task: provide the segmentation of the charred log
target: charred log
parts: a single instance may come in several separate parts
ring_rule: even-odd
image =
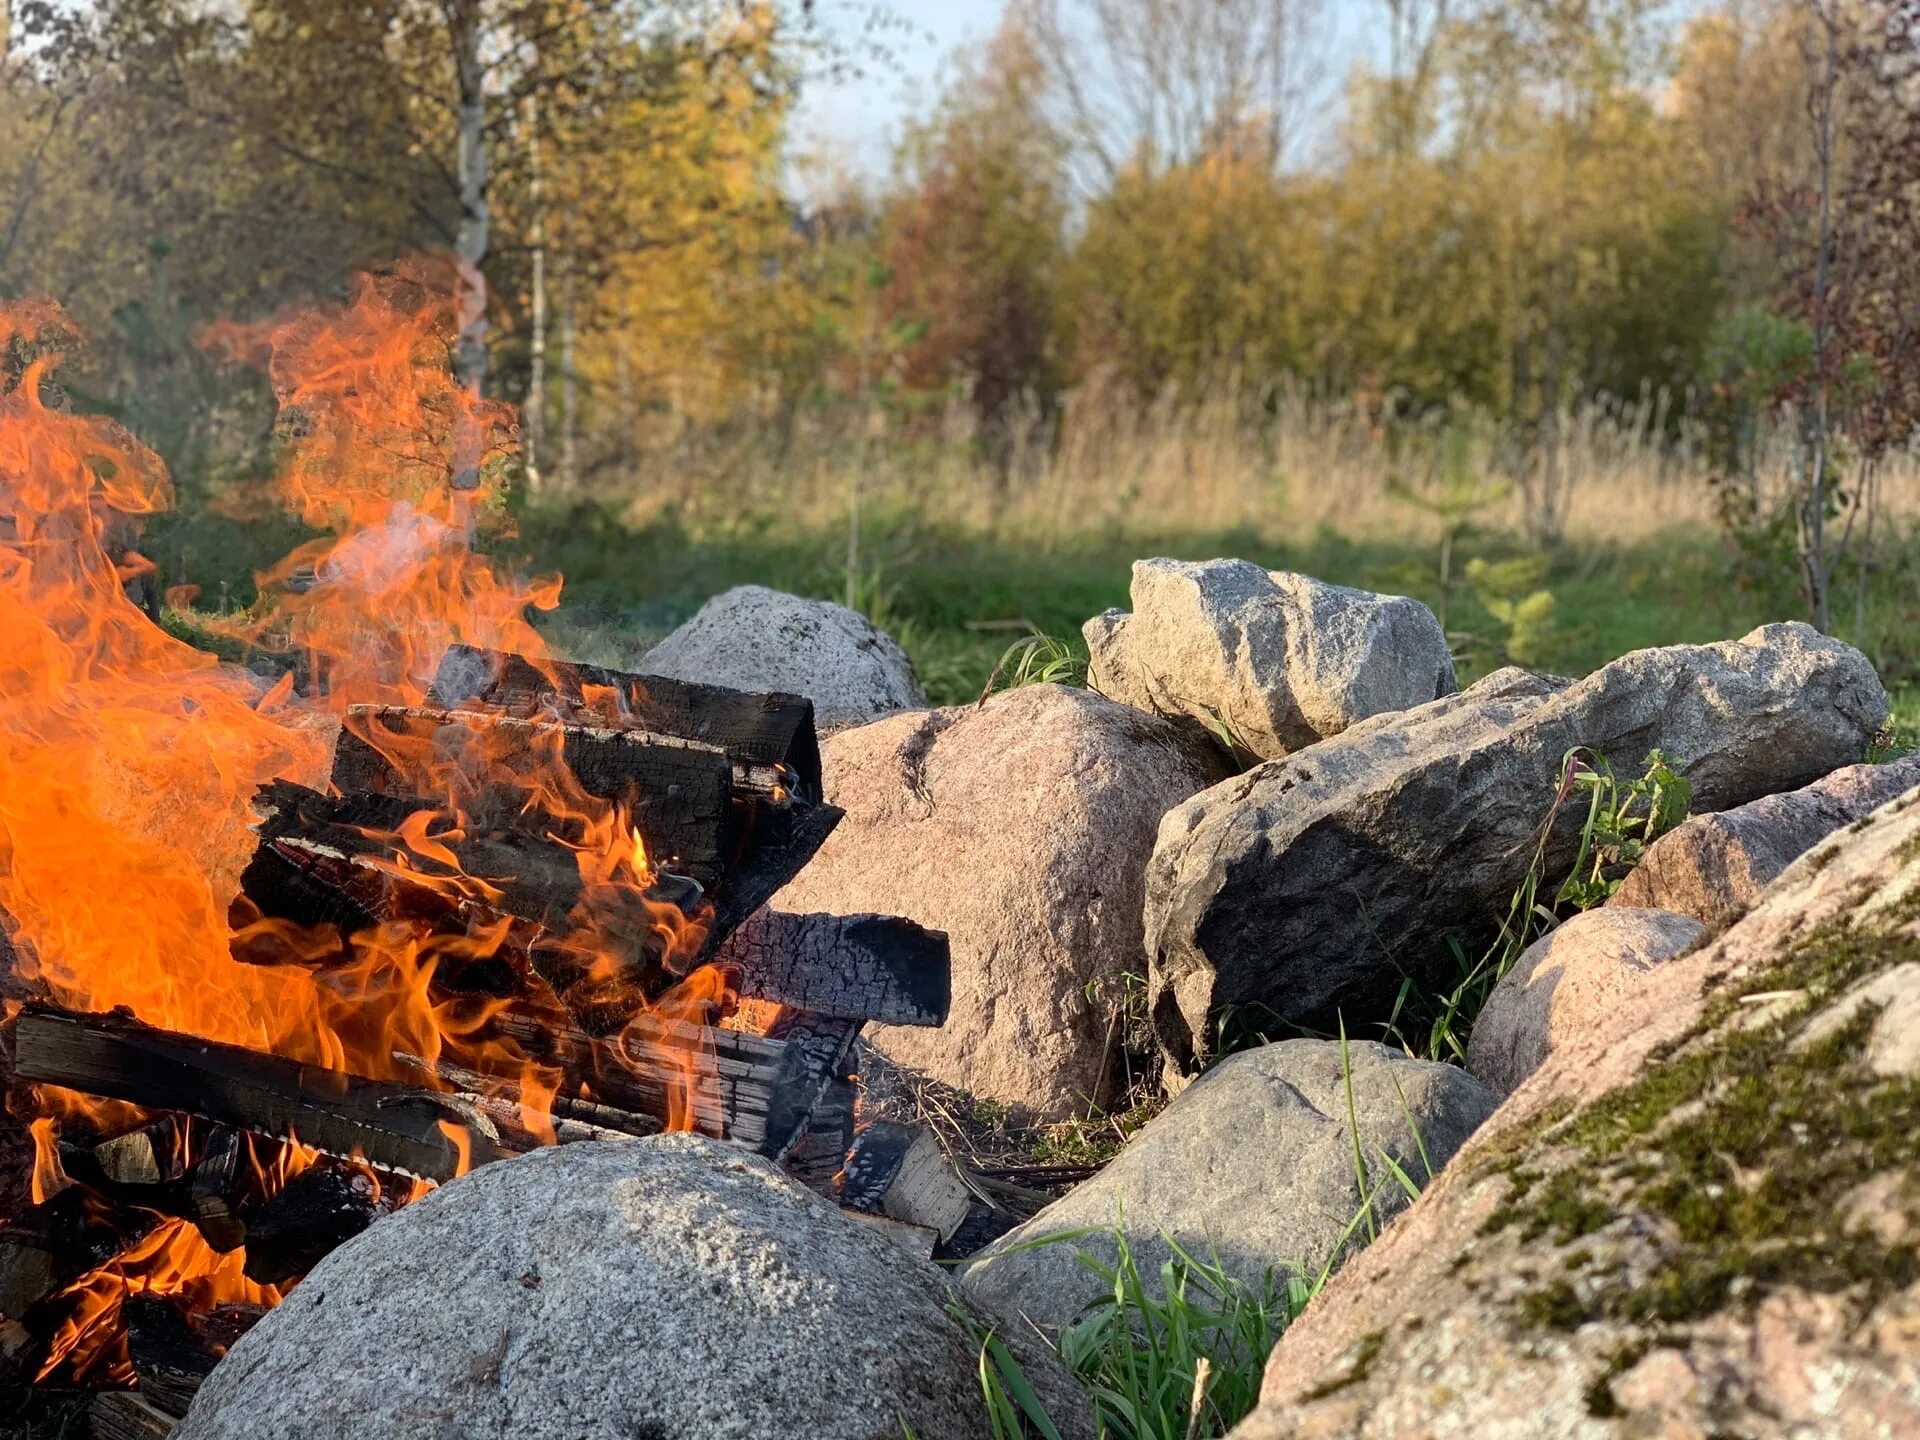
[[[364,1169],[324,1159],[294,1176],[260,1208],[246,1217],[244,1272],[251,1281],[276,1286],[305,1274],[320,1259],[394,1209],[397,1198],[391,1190],[384,1193]]]
[[[306,1144],[338,1157],[362,1155],[377,1166],[436,1181],[448,1179],[464,1168],[463,1158],[476,1165],[532,1147],[502,1135],[497,1125],[440,1095],[151,1028],[122,1013],[82,1015],[35,1007],[20,1014],[17,1032],[17,1062],[22,1078],[199,1117],[217,1124],[284,1140],[295,1135]]]
[[[869,1020],[899,1025],[936,1026],[945,1022],[950,1004],[950,960],[947,936],[902,919],[873,915],[792,914],[761,909],[731,934],[715,955],[716,962],[737,972],[739,992],[826,1017]]]
[[[732,765],[720,750],[604,727],[564,726],[468,710],[358,706],[350,708],[336,751],[332,782],[336,790],[401,796],[454,791],[463,815],[482,829],[526,828],[528,814],[540,815],[539,828],[577,840],[577,817],[555,814],[542,804],[558,761],[587,794],[616,805],[640,834],[650,855],[667,861],[712,889],[736,846]]]
[[[862,1128],[846,1158],[840,1197],[844,1206],[933,1230],[945,1241],[966,1221],[972,1205],[972,1192],[956,1172],[931,1129],[878,1120]]]
[[[530,660],[517,655],[456,644],[444,656],[429,695],[430,703],[451,708],[477,705],[526,718],[581,718],[597,724],[700,742],[723,751],[740,768],[784,766],[797,799],[814,804],[821,796],[820,759],[811,700],[792,694],[750,694],[730,689],[555,660]]]
[[[19,1321],[38,1303],[110,1259],[146,1235],[159,1220],[153,1213],[120,1207],[74,1185],[25,1211],[0,1228],[0,1316]]]

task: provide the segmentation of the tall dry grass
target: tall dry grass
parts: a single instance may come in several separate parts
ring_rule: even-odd
[[[1526,437],[1486,418],[1402,415],[1385,406],[1321,399],[1293,387],[1259,388],[1230,375],[1203,386],[1169,389],[1145,404],[1119,383],[1099,378],[1081,386],[1049,417],[1032,406],[991,437],[963,395],[928,411],[874,398],[700,425],[654,415],[638,435],[597,455],[590,482],[598,495],[620,494],[639,518],[670,504],[691,520],[727,524],[770,515],[811,530],[905,514],[970,533],[1018,533],[1028,541],[1064,540],[1093,530],[1122,535],[1244,530],[1278,539],[1301,538],[1325,529],[1352,539],[1431,539],[1443,522],[1432,507],[1457,502],[1472,510],[1473,523],[1541,538],[1630,542],[1678,528],[1714,525],[1718,497],[1699,426],[1676,415],[1668,397],[1582,402]],[[1792,476],[1792,425],[1783,420],[1766,427],[1747,484],[1762,507],[1779,502]],[[1906,453],[1877,468],[1875,502],[1884,523],[1920,520],[1920,456]]]

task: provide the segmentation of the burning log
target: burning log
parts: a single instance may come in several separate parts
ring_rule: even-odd
[[[444,655],[428,698],[432,704],[454,709],[478,704],[514,716],[560,718],[574,714],[603,725],[706,743],[724,752],[735,765],[736,787],[749,792],[761,788],[742,771],[780,767],[785,783],[802,803],[816,804],[821,796],[821,766],[811,701],[793,694],[748,694],[730,689],[555,660],[532,661],[513,654],[454,644]]]
[[[22,1319],[31,1308],[142,1238],[159,1220],[153,1213],[121,1207],[73,1186],[26,1210],[0,1228],[0,1315],[15,1321]]]
[[[407,797],[444,790],[450,774],[474,789],[462,804],[477,825],[525,828],[529,804],[537,811],[558,761],[586,795],[614,803],[640,833],[649,855],[667,858],[706,888],[714,887],[735,847],[731,764],[720,750],[628,731],[560,725],[475,711],[383,706],[351,706],[336,751],[331,784],[342,793]],[[571,817],[547,815],[542,827],[567,836]],[[391,757],[405,754],[412,763],[403,770]]]
[[[621,885],[586,886],[574,849],[542,835],[516,831],[445,838],[400,833],[428,804],[410,797],[367,795],[331,797],[282,780],[261,789],[260,847],[243,875],[235,955],[254,964],[298,963],[326,968],[353,962],[355,952],[345,939],[379,922],[405,921],[423,929],[458,935],[489,933],[485,960],[464,964],[454,955],[436,976],[443,989],[483,989],[497,994],[529,989],[552,996],[583,1024],[601,1033],[621,1026],[643,1005],[681,983],[691,956],[673,954],[678,935],[676,917],[696,909],[701,888],[690,878],[660,873],[645,890]],[[332,924],[342,939],[330,953],[307,944],[291,948],[279,930],[246,925],[253,912],[293,922],[308,932]],[[570,937],[583,930],[592,944],[578,947]]]
[[[950,1004],[950,963],[947,937],[903,919],[874,915],[792,914],[761,909],[734,931],[716,953],[715,962],[737,972],[740,993],[827,1017],[934,1027],[945,1022]]]
[[[294,1176],[256,1212],[246,1217],[244,1274],[255,1283],[278,1286],[304,1275],[315,1263],[397,1207],[397,1197],[391,1190],[384,1194],[365,1170],[325,1159]]]
[[[595,1102],[626,1111],[669,1119],[684,1109],[684,1122],[700,1132],[764,1150],[776,1096],[785,1076],[786,1047],[774,1039],[644,1016],[636,1018],[618,1036],[601,1038],[553,1022],[550,1017],[511,1011],[496,1018],[492,1025],[532,1061],[566,1076],[561,1098],[576,1101],[589,1089]]]
[[[383,1168],[438,1181],[450,1178],[465,1166],[506,1157],[539,1142],[528,1136],[511,1145],[495,1126],[440,1094],[360,1077],[148,1027],[122,1013],[82,1016],[36,1006],[22,1012],[17,1023],[17,1067],[22,1078],[184,1114],[283,1140],[296,1135],[303,1143],[345,1159],[358,1155]]]

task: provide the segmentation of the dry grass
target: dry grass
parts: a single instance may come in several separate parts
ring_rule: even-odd
[[[1053,418],[1030,413],[1009,425],[1000,444],[990,447],[965,397],[909,414],[886,402],[807,408],[785,423],[749,418],[716,428],[651,417],[642,440],[603,455],[590,482],[599,494],[626,492],[635,522],[669,505],[693,519],[777,515],[800,528],[819,529],[903,513],[957,531],[1055,542],[1096,530],[1112,534],[1245,530],[1271,540],[1298,540],[1326,530],[1353,540],[1428,540],[1441,523],[1399,492],[1478,498],[1475,523],[1522,534],[1630,543],[1678,528],[1713,524],[1715,497],[1697,427],[1673,420],[1665,396],[1630,403],[1590,402],[1564,412],[1547,443],[1527,443],[1492,421],[1402,418],[1378,406],[1316,399],[1294,389],[1259,389],[1230,376],[1196,389],[1171,389],[1144,405],[1118,384],[1095,380],[1074,391]],[[1895,521],[1920,519],[1920,457],[1908,455],[1881,468],[1881,515]],[[1764,443],[1752,484],[1776,494],[1788,475],[1789,432],[1781,425]]]

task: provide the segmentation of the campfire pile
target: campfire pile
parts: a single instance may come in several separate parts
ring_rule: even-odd
[[[855,1132],[854,1042],[865,1021],[938,1026],[950,1001],[947,937],[894,917],[785,914],[765,907],[824,842],[842,813],[824,802],[811,702],[453,646],[422,705],[355,705],[346,711],[326,791],[275,779],[257,795],[257,845],[231,913],[233,957],[255,967],[295,967],[329,992],[345,1052],[326,1065],[151,1027],[125,1011],[80,1015],[35,999],[19,1010],[12,1035],[16,1078],[64,1099],[59,1126],[37,1121],[36,1204],[0,1229],[0,1383],[108,1387],[93,1411],[97,1434],[161,1434],[229,1343],[327,1252],[437,1182],[536,1146],[690,1129],[748,1146],[851,1209],[899,1226],[925,1252],[966,1218],[968,1197],[926,1134],[880,1122]],[[366,1005],[367,1030],[354,1028],[355,1000],[394,950],[406,949],[436,1025],[425,1035],[396,1022],[392,1003]],[[189,1282],[154,1279],[188,1251],[201,1258]]]

